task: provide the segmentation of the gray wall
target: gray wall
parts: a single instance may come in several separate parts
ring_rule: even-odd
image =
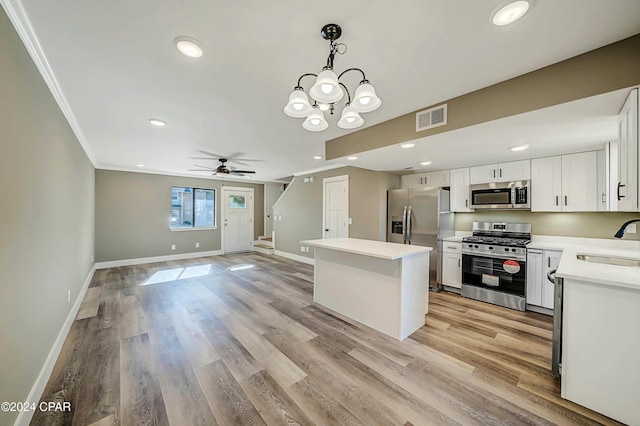
[[[353,221],[349,231],[349,237],[384,241],[386,237],[386,190],[399,187],[399,177],[388,173],[371,171],[354,167],[345,167],[322,172],[297,176],[274,208],[274,215],[282,216],[282,221],[274,222],[276,250],[312,258],[314,253],[300,253],[300,241],[306,239],[315,239],[322,238],[323,178],[344,175],[349,175],[349,214]],[[304,183],[304,177],[314,177],[314,183]]]
[[[496,222],[500,221],[528,223],[532,223],[532,234],[537,235],[548,235],[593,238],[611,238],[623,223],[632,218],[640,218],[640,213],[599,212],[587,213],[576,212],[572,213],[561,213],[518,211],[504,211],[495,210],[470,213],[456,213],[455,220],[455,230],[460,231],[471,231],[472,221]],[[623,239],[640,239],[640,233],[636,234],[626,234]]]
[[[253,184],[242,182],[180,177],[142,173],[101,170],[96,170],[96,261],[100,262],[216,250],[221,250],[220,206],[221,190],[222,185],[254,188],[254,225],[255,239],[262,234],[264,227],[264,213],[263,184]],[[216,217],[217,229],[206,230],[171,231],[169,227],[171,212],[171,186],[178,186],[216,189]],[[195,242],[200,242],[200,248],[195,248]],[[175,252],[170,249],[172,244],[176,245]]]
[[[0,179],[4,188],[1,195],[0,220],[2,227],[0,241],[0,401],[25,401],[92,267],[91,258],[94,248],[94,170],[2,8],[0,8]],[[17,413],[0,412],[0,424],[6,425],[14,423]],[[67,302],[67,290],[71,290],[71,302]]]

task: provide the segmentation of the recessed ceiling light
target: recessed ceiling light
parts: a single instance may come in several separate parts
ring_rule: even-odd
[[[162,120],[158,119],[151,118],[150,120],[149,118],[149,123],[155,126],[162,127],[166,126],[166,122]]]
[[[419,163],[424,166],[431,165],[432,163],[432,161],[426,161]]]
[[[510,148],[510,150],[515,151],[522,151],[528,149],[530,145],[528,144],[525,144],[516,146]]]
[[[491,19],[493,24],[497,26],[503,26],[508,25],[516,21],[521,18],[528,11],[529,7],[529,2],[524,0],[518,0],[510,3],[500,8],[491,15]]]
[[[135,165],[140,168],[144,168],[145,166],[145,165],[140,163],[140,164]]]
[[[403,144],[400,144],[401,148],[405,148],[405,149],[414,147],[415,145],[415,143],[407,143]]]
[[[322,159],[322,156],[317,155],[312,157],[314,158],[312,159],[318,160]]]
[[[203,56],[203,49],[199,41],[193,38],[186,36],[180,36],[175,39],[176,46],[180,52],[186,56],[193,58],[199,58]]]
[[[358,157],[356,156],[351,156],[347,157],[347,161],[348,160],[352,161],[358,159]]]

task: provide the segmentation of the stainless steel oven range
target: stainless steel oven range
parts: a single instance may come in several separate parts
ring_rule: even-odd
[[[462,283],[461,292],[462,296],[522,311],[525,311],[526,271],[526,246],[531,240],[531,224],[473,222],[472,236],[462,238]]]

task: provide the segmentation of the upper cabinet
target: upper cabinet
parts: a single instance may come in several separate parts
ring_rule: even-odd
[[[530,160],[519,161],[472,167],[470,169],[470,184],[478,184],[496,182],[508,182],[522,180],[528,180],[531,178],[530,165]]]
[[[469,189],[470,182],[469,178],[470,170],[469,168],[463,168],[459,169],[450,170],[450,210],[453,212],[468,212],[473,211],[470,207],[470,187]]]
[[[604,163],[604,152],[591,151],[582,153],[535,159],[531,160],[531,210],[556,212],[563,211],[598,211],[606,209],[606,191],[602,194],[604,186],[604,173],[597,173],[603,169],[598,163]]]
[[[431,186],[438,187],[449,186],[450,183],[449,170],[443,170],[443,171],[406,175],[402,176],[402,188],[411,188],[423,186]]]
[[[620,112],[618,121],[619,127],[619,142],[617,160],[618,171],[617,176],[612,176],[616,189],[616,193],[611,195],[615,198],[612,203],[612,209],[620,211],[640,211],[639,198],[638,190],[640,185],[640,177],[638,171],[639,141],[638,96],[639,98],[638,88],[632,90],[623,107]]]

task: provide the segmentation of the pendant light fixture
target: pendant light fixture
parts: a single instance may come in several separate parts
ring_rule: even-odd
[[[323,111],[329,111],[332,116],[338,102],[342,100],[346,92],[347,100],[341,114],[341,117],[337,124],[339,128],[350,129],[362,126],[364,121],[360,114],[373,111],[380,107],[382,102],[377,96],[374,88],[367,79],[363,71],[358,68],[350,68],[337,75],[333,69],[335,54],[344,54],[346,50],[346,44],[336,42],[342,31],[338,24],[326,24],[321,31],[322,37],[330,43],[329,48],[330,52],[326,65],[319,74],[307,73],[302,75],[290,96],[284,111],[288,116],[296,118],[305,118],[302,127],[309,131],[322,131],[328,128],[329,124],[324,117]],[[339,80],[343,75],[351,71],[362,73],[362,79],[355,91],[353,101],[347,87]],[[315,77],[315,81],[307,94],[301,84],[302,79],[310,76]],[[310,98],[314,102],[310,104]]]

